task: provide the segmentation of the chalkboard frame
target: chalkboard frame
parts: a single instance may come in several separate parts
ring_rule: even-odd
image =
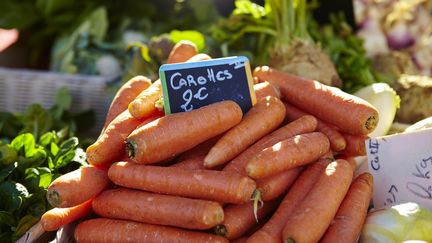
[[[255,92],[253,86],[253,80],[251,68],[249,59],[244,56],[233,56],[231,57],[227,57],[207,60],[203,61],[182,63],[168,64],[163,64],[159,69],[159,74],[162,86],[163,99],[164,107],[164,111],[166,115],[171,114],[171,110],[169,97],[168,93],[167,82],[165,72],[168,71],[187,69],[194,68],[202,67],[206,67],[229,64],[228,65],[239,62],[244,62],[244,69],[246,73],[247,81],[248,88],[251,102],[252,102],[251,106],[256,105],[256,97]]]

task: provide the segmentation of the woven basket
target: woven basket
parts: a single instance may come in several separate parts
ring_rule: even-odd
[[[96,115],[96,124],[90,131],[98,131],[103,125],[107,111],[109,107],[111,98],[107,90],[108,84],[114,81],[114,77],[75,75],[57,73],[42,71],[38,71],[19,69],[0,68],[0,111],[22,112],[31,104],[36,103],[40,104],[45,108],[49,108],[54,105],[54,99],[57,90],[62,87],[66,87],[69,91],[72,97],[71,112],[78,112],[92,109]]]

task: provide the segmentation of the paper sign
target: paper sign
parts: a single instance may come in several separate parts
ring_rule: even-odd
[[[163,89],[164,110],[166,114],[189,111],[206,105],[225,100],[232,100],[239,104],[244,114],[256,103],[255,93],[253,89],[253,81],[249,62],[246,57],[229,57],[227,58],[214,59],[205,61],[162,65],[159,71]]]
[[[366,140],[366,145],[369,170],[374,177],[374,183],[373,202],[376,209],[389,207],[393,205],[408,202],[416,202],[432,210],[432,128],[419,131],[376,138]]]

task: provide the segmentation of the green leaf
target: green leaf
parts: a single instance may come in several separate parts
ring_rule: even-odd
[[[26,215],[20,220],[13,235],[15,237],[13,238],[18,238],[21,236],[35,224],[39,221],[39,218],[36,217],[32,215]]]
[[[52,180],[52,176],[51,171],[49,168],[45,167],[39,167],[35,168],[30,168],[26,169],[25,174],[25,184],[30,191],[35,192],[33,191],[38,191],[40,187],[41,188],[45,189],[48,187]]]
[[[205,47],[205,39],[204,35],[197,31],[191,30],[186,30],[182,31],[178,30],[172,30],[170,33],[170,37],[173,42],[176,43],[180,42],[182,40],[188,40],[194,43],[197,47],[199,51],[202,51]]]
[[[23,202],[24,198],[28,196],[29,194],[26,188],[26,187],[19,183],[15,183],[10,181],[6,181],[0,184],[0,198],[3,198],[0,202],[0,210],[3,211],[13,212],[19,208]]]
[[[241,15],[245,14],[248,15],[252,15],[253,18],[259,19],[265,16],[266,12],[265,8],[259,5],[248,0],[238,0],[234,2],[236,7],[233,12],[234,15]]]
[[[0,225],[3,224],[10,226],[14,226],[16,225],[16,221],[15,218],[12,213],[4,211],[0,211]]]
[[[60,150],[59,154],[61,154],[61,155],[67,152],[68,151],[75,149],[75,148],[79,143],[79,142],[78,138],[74,137],[71,137],[60,145]]]
[[[16,162],[12,164],[10,164],[0,170],[0,182],[4,182],[2,181],[7,178],[14,170],[16,167],[17,169],[18,163]]]
[[[56,156],[58,154],[59,148],[56,143],[51,143],[50,147],[50,151],[53,156]]]
[[[53,124],[52,118],[52,114],[50,113],[38,104],[34,104],[29,106],[24,114],[20,117],[22,124],[23,122],[24,127],[21,132],[24,133],[31,133],[36,138],[50,130]]]
[[[16,151],[11,145],[7,144],[3,145],[0,145],[0,164],[7,165],[8,165],[16,161],[17,161],[17,157],[18,155]]]
[[[35,141],[33,135],[29,133],[25,133],[18,136],[11,142],[11,146],[17,151],[21,154],[23,152],[26,157],[30,157],[30,155],[34,153],[33,151],[35,148]]]
[[[52,143],[55,143],[56,139],[56,133],[52,131],[53,132],[48,132],[44,134],[39,138],[39,142],[38,143],[45,147]]]
[[[52,176],[51,173],[45,173],[47,174],[43,174],[40,176],[39,183],[39,187],[48,188],[48,187],[50,184],[52,180]]]

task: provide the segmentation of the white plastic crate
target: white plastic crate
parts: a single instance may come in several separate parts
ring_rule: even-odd
[[[21,112],[25,110],[30,104],[36,103],[40,104],[45,108],[49,108],[54,105],[54,100],[56,92],[60,87],[66,87],[69,91],[72,97],[71,112],[78,112],[91,109],[95,112],[96,118],[96,124],[91,130],[95,132],[101,129],[103,125],[107,111],[109,107],[111,98],[107,90],[108,84],[114,81],[115,77],[76,75],[20,69],[0,68],[0,111]]]

